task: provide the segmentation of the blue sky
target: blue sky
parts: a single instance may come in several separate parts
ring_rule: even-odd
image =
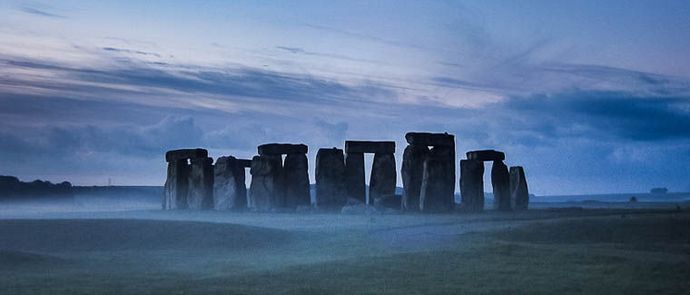
[[[312,169],[317,148],[343,145],[345,139],[397,140],[400,162],[406,131],[450,132],[456,135],[458,155],[473,149],[494,148],[507,152],[507,164],[525,166],[532,193],[561,194],[646,191],[652,187],[665,186],[674,191],[690,191],[690,50],[690,4],[686,1],[144,1],[0,1],[0,156],[0,173],[87,185],[107,183],[108,177],[116,184],[163,184],[165,169],[163,154],[166,149],[203,146],[215,157],[227,154],[251,158],[258,144],[269,142],[303,142],[309,144]]]

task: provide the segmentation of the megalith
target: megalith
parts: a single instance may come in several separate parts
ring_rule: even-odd
[[[310,187],[308,171],[308,160],[305,153],[288,153],[285,158],[283,168],[285,195],[285,206],[291,208],[295,208],[298,206],[308,206],[311,204],[310,191]]]
[[[345,186],[348,198],[350,198],[366,203],[366,198],[365,169],[364,164],[364,153],[349,152],[345,156]]]
[[[437,146],[431,149],[423,165],[423,176],[420,195],[420,210],[426,212],[442,212],[452,210],[454,206],[454,191],[455,181],[454,150],[446,146]]]
[[[276,157],[264,156],[254,156],[252,160],[250,172],[252,176],[250,187],[248,202],[248,207],[254,211],[267,211],[273,208],[274,204],[274,195],[276,188],[276,173],[280,168],[275,158]]]
[[[247,193],[245,183],[245,175],[244,166],[241,161],[231,156],[227,156],[218,158],[214,166],[214,183],[213,188],[214,210],[237,210],[246,208]]]
[[[460,160],[460,169],[461,173],[460,180],[461,202],[461,207],[464,211],[471,212],[479,212],[483,211],[484,205],[484,184],[483,180],[484,170],[484,162],[477,160]]]
[[[397,178],[396,171],[396,165],[393,153],[375,153],[370,177],[370,188],[369,195],[370,203],[375,203],[377,199],[380,199],[395,196],[396,182]]]
[[[174,159],[168,162],[167,175],[164,190],[163,210],[186,209],[187,207],[187,198],[189,181],[188,180],[191,168],[188,162],[188,159]]]
[[[318,150],[316,158],[316,204],[318,208],[329,210],[340,210],[345,204],[347,200],[347,193],[345,187],[345,166],[343,150],[335,148],[326,149],[326,147]]]
[[[418,211],[420,207],[419,200],[421,192],[422,183],[424,168],[424,162],[429,153],[429,148],[425,145],[410,144],[404,150],[401,170],[401,174],[403,185],[403,193],[401,203],[402,210]]]
[[[213,159],[208,157],[204,158],[191,158],[191,171],[189,177],[189,189],[187,199],[187,207],[190,209],[212,209],[214,204],[213,196],[214,172],[213,163]]]
[[[510,187],[509,180],[510,178],[508,168],[501,160],[493,161],[491,173],[491,177],[494,199],[494,209],[501,211],[511,211]]]
[[[528,207],[529,199],[529,195],[528,188],[524,171],[523,167],[519,166],[510,167],[510,195],[511,203],[512,207],[516,210],[526,210]]]

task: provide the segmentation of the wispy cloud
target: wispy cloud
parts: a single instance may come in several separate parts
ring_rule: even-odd
[[[29,4],[25,3],[17,7],[17,9],[25,13],[37,16],[52,18],[66,18],[66,16],[56,13],[51,11],[51,8],[44,5]]]

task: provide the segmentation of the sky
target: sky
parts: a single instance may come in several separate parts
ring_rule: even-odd
[[[317,148],[343,147],[345,140],[396,140],[398,170],[408,131],[447,132],[456,135],[458,160],[467,150],[496,149],[507,153],[506,165],[524,165],[531,192],[539,195],[644,192],[654,187],[667,187],[671,191],[690,191],[690,11],[690,1],[184,1],[0,1],[0,175],[15,175],[23,179],[67,180],[78,185],[141,185],[163,185],[166,176],[165,150],[204,146],[214,158],[225,155],[251,159],[259,144],[273,142],[308,143],[311,179]]]

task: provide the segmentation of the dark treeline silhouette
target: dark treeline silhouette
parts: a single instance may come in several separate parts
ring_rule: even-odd
[[[13,176],[0,176],[0,199],[7,199],[45,197],[72,197],[75,192],[71,183],[66,181],[60,183],[54,184],[48,181],[39,180],[35,180],[31,182],[24,182]]]

